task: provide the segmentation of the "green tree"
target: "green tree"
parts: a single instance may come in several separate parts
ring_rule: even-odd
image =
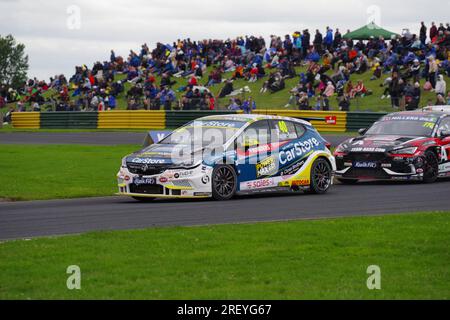
[[[17,43],[12,35],[8,35],[5,37],[0,36],[0,83],[17,88],[23,84],[27,80],[28,62],[28,55],[25,54],[25,44]]]

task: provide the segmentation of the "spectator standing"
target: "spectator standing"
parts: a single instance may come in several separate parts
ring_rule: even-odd
[[[438,33],[438,30],[435,24],[435,22],[432,22],[432,25],[430,29],[430,39],[432,42],[434,38],[437,37]]]
[[[303,32],[302,39],[301,37],[303,53],[303,57],[306,57],[311,44],[310,45],[311,37],[308,29],[305,29]]]
[[[256,104],[252,97],[249,97],[247,100],[246,99],[242,105],[242,110],[243,110],[245,114],[251,114],[253,110],[257,109],[256,108]]]
[[[319,30],[317,28],[315,36],[313,43],[315,50],[319,55],[322,55],[322,49],[323,37]]]
[[[176,99],[175,93],[167,86],[160,92],[160,100],[162,105],[164,106],[164,110],[171,110],[172,108],[172,101],[173,103]]]
[[[423,46],[424,45],[426,44],[427,34],[427,28],[424,22],[421,22],[420,35],[420,40]]]
[[[428,61],[429,69],[428,74],[429,72],[428,80],[431,84],[432,88],[435,89],[438,72],[438,65],[434,56],[429,56]]]
[[[444,97],[446,94],[446,83],[444,79],[443,75],[439,75],[438,77],[438,81],[436,83],[435,91],[437,95],[441,95]]]

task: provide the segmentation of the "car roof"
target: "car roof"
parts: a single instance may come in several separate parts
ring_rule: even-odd
[[[208,116],[197,119],[198,120],[216,120],[240,121],[248,123],[252,123],[256,121],[265,120],[281,120],[297,122],[305,125],[312,126],[311,123],[304,120],[293,118],[277,116],[270,115],[252,114],[228,114],[226,115],[216,115]]]
[[[385,116],[388,116],[386,117],[403,116],[433,116],[439,118],[445,115],[447,115],[449,114],[445,112],[435,111],[419,110],[421,109],[413,111],[407,111],[391,113]]]
[[[442,112],[448,114],[450,114],[450,105],[440,105],[438,106],[428,106],[423,108],[422,111],[429,112]]]

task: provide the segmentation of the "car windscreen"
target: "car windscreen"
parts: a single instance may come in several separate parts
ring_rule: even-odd
[[[206,147],[207,146],[222,146],[232,138],[238,130],[244,126],[247,123],[243,121],[217,120],[196,120],[176,130],[166,138],[159,142],[159,144],[195,145]]]
[[[384,117],[381,121],[377,122],[367,131],[366,135],[390,135],[411,136],[430,137],[436,124],[437,119],[432,117]]]

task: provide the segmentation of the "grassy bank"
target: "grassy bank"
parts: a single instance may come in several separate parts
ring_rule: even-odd
[[[449,299],[450,272],[449,267],[450,213],[424,213],[408,215],[313,221],[152,229],[148,230],[92,233],[82,235],[0,243],[0,299],[47,299],[52,298],[77,299],[81,298],[126,299],[345,299]],[[78,265],[81,269],[81,290],[67,290],[66,285],[68,265]],[[368,290],[366,283],[368,276],[366,270],[369,265],[378,265],[381,269],[381,290]]]

